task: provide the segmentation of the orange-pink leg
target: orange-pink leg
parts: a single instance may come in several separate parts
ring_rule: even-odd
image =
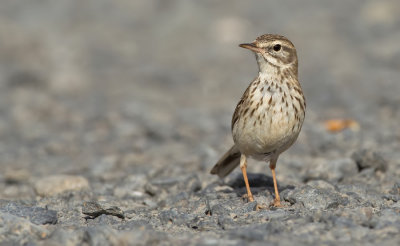
[[[243,153],[241,156],[240,163],[240,167],[242,171],[242,172],[246,187],[248,200],[249,202],[253,202],[254,200],[253,196],[251,192],[248,180],[246,168],[247,168],[247,164],[246,157]]]
[[[273,181],[274,185],[275,197],[273,204],[273,206],[277,207],[281,207],[282,206],[280,202],[280,198],[278,189],[277,184],[275,170],[277,159],[272,159],[270,162],[270,168],[272,173]]]

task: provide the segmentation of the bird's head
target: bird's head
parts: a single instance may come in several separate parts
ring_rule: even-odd
[[[296,50],[293,44],[286,37],[278,35],[270,34],[266,34],[257,38],[254,42],[241,44],[238,46],[254,51],[260,68],[260,72],[266,71],[272,67],[276,67],[282,69],[287,68],[291,68],[297,70],[298,63]]]

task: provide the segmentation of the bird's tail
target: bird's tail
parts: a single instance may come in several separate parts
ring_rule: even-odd
[[[240,158],[241,154],[239,150],[237,149],[236,145],[233,145],[220,159],[215,165],[212,169],[210,173],[212,174],[216,174],[221,178],[225,177],[226,176],[233,171],[233,169],[237,167],[240,163]]]

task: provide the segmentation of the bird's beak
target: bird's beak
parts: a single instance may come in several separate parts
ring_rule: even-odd
[[[243,48],[245,48],[258,53],[262,53],[263,49],[259,48],[253,43],[246,43],[238,45]]]

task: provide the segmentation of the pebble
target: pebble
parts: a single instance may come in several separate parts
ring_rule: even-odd
[[[309,164],[305,170],[305,174],[303,176],[305,181],[312,180],[324,180],[330,182],[336,182],[341,180],[347,177],[350,177],[357,174],[357,165],[352,159],[348,158],[330,160],[318,158]]]
[[[40,179],[34,183],[34,187],[37,194],[41,196],[53,196],[68,191],[77,191],[82,190],[89,189],[89,183],[87,179],[83,176],[63,175],[55,175],[46,177]]]
[[[24,245],[28,238],[33,238],[43,240],[50,236],[50,231],[43,227],[35,224],[31,222],[27,219],[16,216],[9,213],[5,213],[0,211],[0,223],[2,230],[1,229],[0,239],[1,243],[7,245],[7,241],[11,245]],[[5,232],[1,232],[5,229]]]
[[[307,182],[307,186],[308,185],[314,188],[319,189],[324,189],[328,190],[333,191],[335,190],[335,186],[328,182],[324,180],[311,180]]]
[[[380,171],[385,172],[387,169],[387,162],[380,153],[367,149],[363,149],[361,150],[355,151],[352,155],[353,160],[356,162],[357,166],[360,171],[364,169],[371,168],[372,168],[376,171]]]
[[[299,204],[305,208],[310,210],[323,209],[336,208],[340,205],[348,205],[348,199],[344,196],[337,192],[335,192],[329,189],[317,189],[307,185],[300,187],[290,191],[283,193],[284,199],[288,201],[292,204]]]
[[[25,218],[29,220],[33,223],[38,225],[51,224],[56,224],[57,222],[57,211],[52,210],[44,208],[31,206],[26,206],[22,205],[12,202],[8,203],[0,206],[0,211],[3,212],[7,213],[20,217]]]
[[[92,202],[90,201],[88,202],[84,202],[82,208],[82,213],[91,217],[91,218],[95,218],[102,215],[108,215],[115,216],[119,218],[124,219],[125,217],[124,213],[119,207],[106,205],[102,205],[96,202]]]

